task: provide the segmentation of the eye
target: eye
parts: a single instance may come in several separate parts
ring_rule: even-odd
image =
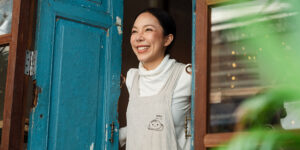
[[[132,30],[131,33],[132,34],[137,33],[137,31],[136,30]]]
[[[153,31],[153,29],[151,28],[146,28],[145,31]]]

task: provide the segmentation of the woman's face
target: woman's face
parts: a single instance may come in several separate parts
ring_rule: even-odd
[[[167,46],[171,43],[173,39],[173,35],[164,36],[164,32],[162,27],[157,19],[151,14],[147,12],[140,14],[135,21],[132,30],[131,38],[130,41],[132,48],[138,59],[140,61],[144,64],[153,64],[153,63],[158,65],[162,60],[164,58],[164,54]]]

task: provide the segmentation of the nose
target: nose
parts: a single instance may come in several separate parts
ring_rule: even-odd
[[[136,37],[136,41],[139,42],[143,41],[144,40],[144,36],[143,33],[138,33]]]

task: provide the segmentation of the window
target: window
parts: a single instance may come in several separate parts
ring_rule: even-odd
[[[0,127],[2,131],[3,125],[3,118],[4,100],[5,94],[6,80],[7,68],[8,62],[9,44],[8,40],[10,35],[11,30],[12,10],[12,0],[5,0],[7,1],[2,1],[0,4],[0,39],[1,43],[0,48],[0,92]]]
[[[2,131],[3,125],[3,115],[4,101],[5,93],[6,77],[7,72],[8,58],[9,46],[7,45],[4,45],[0,46],[0,77],[0,116],[0,127]]]
[[[276,80],[262,81],[262,76],[258,71],[264,69],[256,61],[260,54],[265,49],[257,45],[251,45],[245,44],[249,39],[260,38],[267,41],[267,38],[276,34],[283,37],[293,33],[292,29],[288,27],[287,19],[297,16],[296,13],[289,11],[290,6],[282,1],[275,1],[272,3],[267,3],[267,1],[253,0],[240,3],[233,3],[233,1],[223,0],[196,0],[196,10],[195,68],[195,127],[194,137],[195,149],[206,149],[217,146],[222,143],[230,139],[234,134],[235,129],[238,122],[236,119],[236,110],[239,105],[248,98],[263,92],[277,82]],[[269,28],[275,29],[270,36],[253,32],[246,32],[243,28],[250,28],[254,25],[259,25],[265,22],[270,22]],[[289,118],[285,121],[281,121],[281,125],[286,128],[292,124],[295,130],[295,122]],[[291,50],[288,41],[283,41],[276,43],[286,51]],[[275,118],[277,122],[280,122],[280,118]],[[258,18],[258,13],[264,14]],[[288,103],[284,107],[291,107]]]
[[[11,29],[12,13],[12,0],[4,0],[0,2],[0,35],[6,34],[10,33]]]

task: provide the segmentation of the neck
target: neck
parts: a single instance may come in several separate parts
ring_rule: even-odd
[[[146,70],[153,70],[157,67],[158,67],[161,62],[163,61],[164,57],[160,58],[159,58],[154,61],[148,62],[142,62],[143,66]]]

